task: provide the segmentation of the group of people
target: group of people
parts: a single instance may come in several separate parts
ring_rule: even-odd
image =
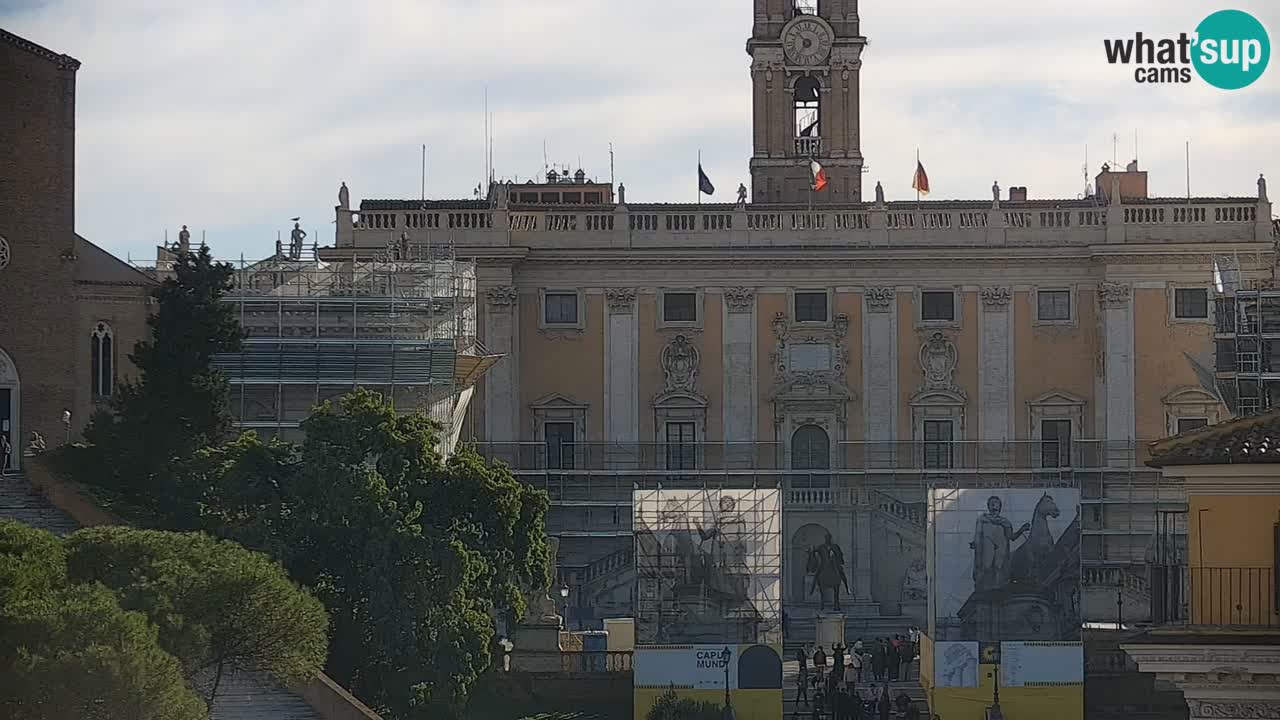
[[[918,631],[913,627],[906,636],[896,635],[892,638],[877,638],[865,644],[860,638],[851,647],[838,643],[832,646],[830,656],[822,646],[811,649],[807,644],[795,652],[798,663],[796,714],[802,704],[810,709],[812,720],[889,720],[894,717],[904,720],[917,720],[919,712],[904,691],[892,696],[888,682],[909,678],[910,667],[917,657]],[[857,688],[864,680],[864,674],[870,691],[865,694]]]

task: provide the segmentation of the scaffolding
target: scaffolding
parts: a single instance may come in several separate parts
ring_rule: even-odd
[[[782,582],[781,493],[776,489],[733,489],[717,488],[659,489],[635,490],[634,511],[636,598],[635,638],[638,645],[709,643],[782,643]]]
[[[423,412],[444,426],[440,450],[450,452],[456,442],[476,380],[498,359],[484,348],[476,336],[476,296],[474,264],[458,260],[451,245],[412,245],[403,241],[362,256],[353,254],[349,259],[321,258],[315,249],[276,254],[259,262],[238,262],[231,289],[222,300],[234,305],[246,338],[240,352],[218,355],[213,363],[231,382],[233,411],[239,426],[264,435],[298,439],[300,425],[316,405],[341,396],[359,387],[383,394],[402,413]]]
[[[1234,416],[1249,416],[1275,408],[1280,400],[1280,292],[1270,280],[1244,280],[1238,256],[1217,256],[1214,262],[1214,283],[1216,291],[1214,305],[1214,357],[1213,388]]]

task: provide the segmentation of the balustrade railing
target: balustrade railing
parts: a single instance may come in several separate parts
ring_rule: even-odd
[[[632,670],[633,652],[629,651],[562,651],[561,655],[562,665],[562,670],[567,673],[595,673],[628,672]]]
[[[1152,565],[1152,621],[1159,625],[1170,625],[1280,628],[1280,603],[1273,569],[1268,567],[1193,567],[1174,565]]]

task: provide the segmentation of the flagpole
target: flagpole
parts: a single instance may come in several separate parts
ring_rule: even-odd
[[[698,168],[697,181],[698,185],[697,192],[697,203],[700,207],[701,201],[701,196],[702,192],[701,185],[701,179],[703,172],[701,166],[701,152],[699,148],[698,155]]]
[[[918,146],[916,152],[917,162],[916,181],[912,184],[916,186],[917,202],[917,210],[921,209],[920,208],[920,204],[921,198],[918,179],[918,175],[920,166],[919,153]]]

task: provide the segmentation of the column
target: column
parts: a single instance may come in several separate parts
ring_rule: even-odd
[[[891,444],[897,437],[898,388],[896,347],[897,339],[896,289],[892,287],[864,289],[865,306],[862,343],[863,353],[863,384],[865,440],[872,444],[867,449],[867,461],[874,466],[891,467],[895,461],[896,454]]]
[[[1127,464],[1133,461],[1133,444],[1135,436],[1135,384],[1134,325],[1131,286],[1119,283],[1105,282],[1100,284],[1098,291],[1104,331],[1104,391],[1098,402],[1105,402],[1105,435],[1108,464]]]
[[[518,385],[518,320],[519,296],[516,288],[509,285],[495,285],[485,290],[485,335],[482,342],[494,353],[504,355],[484,376],[485,398],[485,440],[492,443],[516,443],[522,439],[519,432],[520,412]],[[499,457],[509,453],[511,461],[516,461],[514,445],[500,446],[494,448]]]
[[[755,424],[757,415],[756,406],[755,339],[756,335],[755,290],[750,287],[725,288],[723,295],[723,359],[723,439],[726,444],[725,460],[731,468],[747,469],[753,465],[753,447],[749,444],[756,440]]]
[[[607,330],[604,341],[604,374],[606,386],[604,394],[605,436],[612,447],[609,455],[619,457],[637,457],[632,451],[639,440],[638,379],[638,331],[635,312],[636,290],[632,288],[611,288],[606,290]]]
[[[1008,287],[986,287],[981,290],[982,308],[978,321],[981,340],[979,344],[978,440],[982,442],[983,455],[994,460],[1003,457],[1003,445],[1012,438],[1013,378],[1012,344],[1013,328],[1013,314],[1010,309],[1012,293]]]

